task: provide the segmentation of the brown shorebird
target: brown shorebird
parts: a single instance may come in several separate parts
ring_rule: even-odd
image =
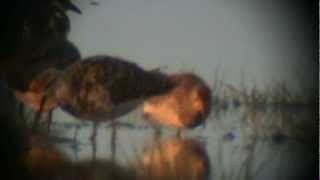
[[[170,80],[176,83],[176,87],[165,94],[149,98],[144,104],[143,109],[144,118],[150,120],[154,122],[178,129],[178,135],[180,135],[180,129],[187,128],[191,128],[195,127],[204,121],[208,117],[211,107],[211,92],[209,88],[203,80],[199,77],[193,74],[189,73],[184,73],[178,74],[169,75]]]
[[[167,76],[158,71],[146,71],[144,70],[136,64],[120,58],[103,55],[97,56],[89,57],[68,67],[59,81],[56,91],[56,95],[60,107],[63,110],[79,119],[88,120],[94,122],[94,127],[91,140],[95,140],[97,123],[103,121],[113,120],[135,109],[144,99],[154,95],[158,95],[169,90],[174,86],[173,82],[168,80]]]
[[[48,114],[48,131],[51,121],[52,111],[57,105],[56,100],[52,91],[51,87],[57,79],[59,73],[60,72],[55,69],[50,69],[52,68],[45,70],[39,74],[35,77],[33,79],[30,83],[28,88],[27,91],[25,91],[15,90],[15,94],[16,98],[22,102],[24,104],[31,108],[31,109],[35,114],[35,122],[34,126],[38,126],[36,125],[40,119],[43,112],[47,112]],[[35,128],[37,127],[32,127]]]
[[[36,58],[32,62],[32,66],[27,66],[29,68],[21,67],[5,74],[6,81],[8,82],[10,88],[13,89],[17,99],[30,108],[36,113],[34,125],[33,129],[35,130],[39,120],[40,120],[42,112],[48,112],[48,131],[49,129],[51,120],[52,110],[57,106],[56,99],[54,96],[54,86],[59,75],[61,70],[65,69],[69,65],[75,62],[80,59],[80,54],[78,50],[71,42],[67,41],[61,41],[57,42],[54,42],[45,54]]]

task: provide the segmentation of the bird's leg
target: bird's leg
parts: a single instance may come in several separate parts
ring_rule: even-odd
[[[36,133],[39,123],[39,122],[41,118],[44,105],[46,101],[47,97],[48,96],[44,95],[41,100],[40,107],[39,111],[37,111],[35,116],[32,129],[32,133]]]
[[[97,152],[96,141],[94,137],[94,140],[91,140],[92,150],[92,159],[94,163],[96,159],[96,150]]]
[[[152,120],[152,119],[149,113],[143,113],[143,119],[145,119],[148,125],[151,126],[152,130],[153,128],[154,136],[155,140],[159,140],[162,134],[162,130],[161,126],[160,126]]]
[[[32,130],[32,133],[36,133],[39,125],[39,122],[41,118],[42,113],[43,112],[39,111],[34,112],[36,113],[33,123],[32,128],[31,132]]]
[[[181,138],[181,129],[178,129],[176,133],[176,137],[179,138]]]
[[[78,154],[77,145],[78,147],[77,142],[77,138],[78,132],[80,128],[80,125],[76,125],[75,131],[73,137],[73,144],[72,148],[73,146],[75,160],[78,160]]]
[[[52,121],[52,111],[51,109],[48,113],[47,118],[47,130],[49,134],[50,132]]]
[[[155,125],[153,126],[154,132],[154,136],[156,140],[159,140],[161,138],[162,134],[162,127]]]
[[[76,142],[77,141],[77,137],[80,126],[81,125],[76,125],[76,126],[73,137],[73,141]]]
[[[115,161],[116,147],[116,127],[117,125],[114,119],[112,119],[111,122],[112,129],[111,138],[111,157],[113,163]]]
[[[23,103],[20,102],[18,105],[19,117],[22,118],[20,119],[24,121],[25,120],[24,113],[24,107]]]
[[[95,141],[96,140],[97,132],[98,122],[94,121],[93,124],[92,135],[91,133],[90,139],[91,141]]]
[[[93,127],[92,136],[91,134],[90,138],[92,145],[92,160],[95,161],[96,159],[96,147],[97,149],[96,144],[96,140],[97,132],[98,122],[94,121],[93,123]]]
[[[24,127],[27,127],[27,118],[26,117],[28,116],[25,116],[25,108],[23,103],[21,101],[18,105],[19,117],[22,122]]]

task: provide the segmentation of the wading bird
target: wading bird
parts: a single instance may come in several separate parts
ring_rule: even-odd
[[[78,50],[71,42],[67,41],[60,41],[58,42],[54,42],[48,50],[43,56],[38,57],[32,62],[32,66],[27,68],[23,67],[23,66],[10,72],[4,75],[8,83],[10,88],[13,89],[17,99],[27,106],[31,108],[36,114],[35,119],[33,130],[35,130],[39,120],[40,120],[42,112],[48,112],[48,131],[50,126],[52,111],[57,105],[54,91],[54,87],[57,80],[61,72],[60,71],[64,70],[67,66],[75,62],[80,59],[80,54]]]
[[[79,119],[92,121],[94,124],[93,132],[91,136],[91,140],[95,140],[97,123],[103,121],[113,120],[129,112],[134,109],[147,98],[154,95],[159,95],[166,92],[174,87],[174,82],[168,80],[166,75],[158,71],[146,71],[136,64],[117,57],[103,55],[89,57],[70,66],[65,70],[56,88],[56,97],[61,108],[63,110]]]
[[[183,73],[179,74],[175,74],[169,75],[169,79],[176,84],[175,87],[166,93],[161,95],[152,97],[146,100],[143,106],[143,115],[145,119],[150,120],[150,122],[154,122],[178,129],[177,135],[180,135],[180,130],[184,128],[191,128],[195,127],[204,121],[208,117],[211,107],[211,92],[209,88],[203,80],[199,77],[193,74],[189,73]]]

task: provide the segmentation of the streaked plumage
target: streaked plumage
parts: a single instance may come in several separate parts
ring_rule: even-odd
[[[41,112],[49,112],[49,117],[51,120],[51,111],[57,106],[57,102],[55,96],[54,89],[56,82],[62,71],[69,65],[79,60],[80,58],[80,54],[78,50],[71,42],[67,41],[61,41],[57,42],[54,42],[46,53],[42,56],[40,56],[33,60],[32,66],[28,67],[20,67],[20,68],[5,74],[5,78],[8,83],[10,88],[14,91],[17,99],[37,113],[35,119],[38,120],[41,116]]]
[[[45,112],[52,110],[56,105],[56,101],[54,95],[53,88],[60,73],[60,71],[64,70],[67,66],[79,60],[80,58],[80,54],[77,48],[71,43],[67,41],[63,41],[53,45],[47,52],[44,57],[40,57],[36,60],[31,68],[21,72],[19,76],[12,74],[8,74],[8,81],[11,86],[14,90],[17,98],[23,102],[23,103],[32,108],[33,111],[39,111],[41,102],[41,101],[45,95],[47,99],[43,108]]]
[[[96,121],[112,119],[116,118],[134,109],[144,98],[163,93],[173,87],[173,83],[170,82],[165,75],[158,72],[149,72],[144,70],[136,64],[117,57],[107,56],[94,56],[85,59],[72,65],[66,69],[62,77],[56,90],[56,96],[61,108],[71,114],[81,119]]]

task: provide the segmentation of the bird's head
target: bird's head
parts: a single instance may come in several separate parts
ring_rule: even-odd
[[[192,93],[192,102],[193,102],[192,106],[196,113],[196,119],[203,120],[204,120],[209,116],[211,109],[211,92],[209,88],[205,85],[202,85],[195,88]]]

